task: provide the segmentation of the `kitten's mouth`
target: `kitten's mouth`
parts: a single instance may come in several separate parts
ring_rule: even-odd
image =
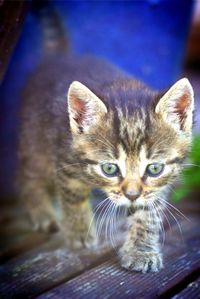
[[[126,195],[121,194],[118,192],[115,192],[111,193],[110,199],[116,204],[116,205],[121,206],[131,207],[136,201],[137,200],[133,201],[132,201],[125,196]]]
[[[147,206],[148,204],[148,199],[141,195],[136,198],[133,200],[131,200],[123,194],[122,194],[119,192],[112,192],[110,198],[116,205],[120,206],[124,206],[130,208],[128,207]]]

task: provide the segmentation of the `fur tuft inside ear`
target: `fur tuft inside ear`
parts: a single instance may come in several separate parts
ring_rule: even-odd
[[[167,122],[172,125],[175,129],[183,131],[187,133],[191,133],[193,121],[194,101],[194,95],[192,86],[187,78],[183,78],[175,83],[164,95],[159,101],[156,106],[155,111],[158,114]]]
[[[101,119],[107,112],[107,109],[104,103],[89,89],[84,85],[78,81],[74,81],[70,86],[68,92],[68,109],[71,129],[73,133],[86,133],[90,131]]]

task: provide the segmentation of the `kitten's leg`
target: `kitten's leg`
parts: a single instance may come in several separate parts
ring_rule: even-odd
[[[51,202],[50,201],[50,195],[47,189],[46,185],[42,179],[36,178],[38,179],[29,179],[23,180],[23,187],[21,187],[21,192],[20,196],[22,201],[28,212],[34,230],[45,232],[53,232],[58,230],[58,226],[56,220],[55,213]]]
[[[83,183],[78,180],[74,179],[67,178],[64,184],[59,184],[59,193],[61,201],[62,212],[63,216],[60,224],[63,235],[67,245],[72,248],[76,248],[87,247],[87,248],[94,247],[97,243],[95,226],[92,220],[93,215],[89,199],[89,196],[91,189]]]
[[[131,270],[144,272],[156,272],[163,268],[162,255],[160,252],[159,243],[160,220],[156,212],[151,210],[142,210],[142,208],[136,211],[134,215],[130,217],[131,222],[129,233],[127,239],[124,244],[120,251],[121,261],[121,265],[125,268]]]
[[[22,203],[25,207],[30,217],[30,219],[34,229],[43,232],[49,232],[57,230],[58,226],[56,223],[56,219],[53,208],[52,201],[55,197],[55,160],[52,143],[48,138],[51,136],[50,127],[48,132],[44,131],[47,124],[45,120],[37,119],[38,113],[31,114],[31,109],[27,119],[25,114],[24,116],[19,141],[18,155],[19,161],[19,167],[16,179],[16,186],[19,192],[19,197]],[[24,107],[26,112],[27,107]]]

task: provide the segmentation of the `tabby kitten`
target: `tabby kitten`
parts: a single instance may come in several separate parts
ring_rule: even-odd
[[[89,235],[86,239],[92,215],[90,204],[88,199],[91,188],[96,187],[101,188],[115,205],[123,205],[134,208],[135,212],[129,219],[129,231],[125,242],[120,251],[121,266],[131,270],[146,272],[150,271],[155,272],[163,267],[162,256],[159,245],[159,232],[161,224],[158,209],[163,210],[170,186],[177,178],[190,147],[194,104],[192,87],[186,78],[180,80],[176,83],[165,93],[160,93],[153,91],[143,84],[135,80],[101,60],[90,58],[76,58],[63,55],[54,55],[45,58],[44,62],[28,81],[23,97],[19,155],[21,163],[20,174],[21,196],[30,214],[30,218],[35,229],[46,231],[53,229],[56,223],[62,232],[68,246],[73,248],[94,246],[96,242],[95,227],[89,229]],[[55,197],[60,201],[62,208],[62,216],[60,220],[56,219],[52,201]]]

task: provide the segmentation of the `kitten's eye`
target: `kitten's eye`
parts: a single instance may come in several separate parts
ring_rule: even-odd
[[[153,164],[149,164],[146,169],[146,172],[149,176],[154,177],[158,176],[163,172],[164,168],[164,164],[156,163],[151,163]]]
[[[106,164],[102,164],[101,167],[102,170],[105,175],[112,177],[117,175],[119,171],[119,169],[117,165],[116,164],[108,163],[104,163]]]

